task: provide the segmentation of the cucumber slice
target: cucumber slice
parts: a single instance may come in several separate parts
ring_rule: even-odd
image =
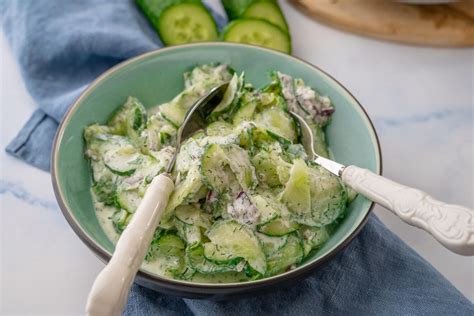
[[[308,156],[302,144],[290,144],[286,149],[285,157],[290,161],[294,161],[298,159],[303,160],[307,160]]]
[[[288,236],[287,235],[280,237],[275,237],[264,235],[266,234],[257,233],[258,238],[259,238],[262,243],[264,252],[267,257],[268,257],[285,246],[287,242],[288,238]]]
[[[314,227],[304,226],[300,228],[299,233],[302,239],[303,243],[304,252],[304,256],[308,255],[310,251],[323,245],[329,238],[329,233],[325,227]]]
[[[314,147],[317,154],[326,158],[329,158],[329,154],[328,149],[326,142],[325,134],[322,127],[314,123],[310,123],[309,125],[312,131],[314,139]]]
[[[242,17],[247,18],[254,18],[263,19],[278,26],[283,30],[288,33],[288,26],[284,17],[276,1],[275,2],[271,1],[256,1],[247,8],[242,15]]]
[[[233,195],[240,191],[240,186],[236,177],[229,166],[227,161],[227,157],[222,147],[216,144],[211,144],[206,149],[202,157],[201,166],[201,171],[204,183],[211,189],[221,194],[230,193]]]
[[[106,152],[118,149],[124,147],[132,146],[132,144],[128,138],[123,136],[99,133],[91,135],[92,131],[86,131],[86,133],[90,133],[87,137],[87,149],[85,153],[87,157],[94,161],[99,161],[103,157]]]
[[[131,218],[132,217],[130,213],[123,209],[118,209],[120,210],[115,211],[111,218],[112,222],[114,228],[117,233],[121,234],[128,224]]]
[[[274,206],[272,202],[272,198],[268,196],[258,195],[252,195],[254,196],[250,196],[250,200],[253,205],[257,208],[260,215],[260,217],[259,221],[262,225],[262,223],[266,223],[276,218],[281,214],[280,209]]]
[[[243,86],[244,80],[244,72],[239,76],[235,73],[232,78],[226,91],[225,92],[223,97],[219,103],[210,115],[209,120],[215,120],[221,115],[231,110],[239,98],[239,93]]]
[[[342,216],[346,206],[347,200],[347,194],[338,177],[333,175],[319,166],[312,166],[309,170],[309,175],[311,190],[311,215],[313,220],[310,226],[325,226],[335,221],[338,217]]]
[[[177,133],[177,129],[172,124],[167,121],[158,113],[150,117],[147,122],[147,127],[144,132],[145,134],[145,152],[151,151],[154,152],[158,151],[164,147],[175,143]]]
[[[232,171],[235,175],[239,183],[245,191],[251,190],[255,188],[258,183],[253,165],[251,164],[250,159],[248,152],[236,145],[230,144],[222,146],[222,147],[226,155],[227,161]]]
[[[132,97],[128,97],[126,102],[113,116],[109,121],[107,125],[109,125],[113,131],[114,134],[126,135],[129,136],[132,142],[137,142],[140,137],[141,133],[145,127],[147,122],[147,115],[145,107],[143,106],[137,98]]]
[[[242,16],[242,15],[250,4],[256,0],[221,0],[221,1],[226,12],[230,20],[236,19]]]
[[[242,270],[242,266],[231,265],[221,264],[217,264],[208,260],[204,256],[204,249],[202,245],[197,245],[199,246],[193,248],[189,247],[186,250],[186,256],[190,266],[195,270],[201,273],[205,274],[221,272],[237,271]]]
[[[264,20],[256,19],[242,19],[236,20],[227,25],[224,31],[223,37],[224,41],[232,42],[245,43],[260,46],[262,46],[290,54],[291,52],[291,40],[288,34],[283,31],[278,27]]]
[[[123,176],[131,176],[140,165],[143,158],[141,154],[137,153],[135,148],[130,145],[123,147],[119,148],[108,151],[103,155],[104,164],[113,172],[118,175]]]
[[[93,185],[92,186],[92,190],[99,202],[101,202],[105,204],[106,205],[115,205],[116,187],[117,187],[113,179],[107,178],[102,178],[97,181],[94,181]]]
[[[234,133],[234,129],[232,125],[231,124],[224,121],[217,121],[208,125],[205,131],[206,135],[211,136],[226,136],[231,134]]]
[[[234,266],[241,263],[246,261],[241,257],[237,257],[226,248],[222,248],[212,243],[204,243],[204,255],[206,259],[217,264],[222,264]]]
[[[281,156],[283,155],[280,147],[277,142],[276,145],[278,147],[272,146],[268,149],[262,149],[252,158],[252,162],[255,168],[257,176],[260,182],[260,184],[264,183],[270,187],[276,187],[280,186],[284,184],[288,181],[289,177],[289,173],[291,168],[291,164],[283,160]]]
[[[277,167],[269,153],[265,151],[261,150],[252,158],[252,164],[255,166],[256,174],[260,184],[265,184],[271,187],[277,187],[281,185],[280,179],[277,172]]]
[[[277,274],[286,270],[292,266],[298,264],[303,259],[304,253],[302,243],[299,237],[295,234],[288,235],[288,239],[284,247],[279,250],[271,255],[268,259],[268,268],[267,275],[272,275]]]
[[[175,213],[176,218],[180,221],[188,225],[195,225],[199,227],[205,228],[206,230],[210,229],[211,225],[211,215],[206,213],[194,206],[190,205],[183,205],[176,208]]]
[[[300,226],[298,223],[279,217],[267,223],[261,225],[257,225],[257,230],[262,233],[269,236],[283,236],[291,233],[297,231]]]
[[[292,142],[296,141],[297,135],[296,125],[292,117],[288,113],[284,111],[279,107],[272,107],[266,109],[259,113],[255,117],[255,122],[256,124],[265,128],[276,135],[281,136]]]
[[[304,161],[300,159],[296,159],[290,171],[290,177],[285,186],[285,188],[280,197],[280,200],[286,204],[290,212],[297,215],[310,214],[311,212],[311,199],[310,186],[309,169]]]
[[[182,123],[184,119],[186,113],[190,106],[199,98],[198,94],[191,90],[185,90],[185,91],[176,96],[174,99],[167,103],[162,104],[159,108],[159,112],[162,117],[176,128],[178,128]]]
[[[116,203],[117,207],[127,210],[130,213],[134,213],[138,207],[142,199],[142,198],[139,194],[138,190],[125,190],[121,188],[120,187],[117,191],[116,196]]]
[[[211,15],[203,5],[199,3],[182,3],[180,4],[170,6],[163,11],[158,20],[158,29],[160,37],[165,45],[175,45],[194,42],[212,41],[218,38],[218,31],[217,26]]]
[[[190,199],[201,189],[202,183],[202,177],[198,168],[194,167],[195,168],[190,169],[185,179],[177,184],[174,189],[169,199],[168,204],[162,217],[164,221],[167,221],[171,216],[176,207],[186,202]]]
[[[190,73],[185,74],[186,89],[169,102],[159,106],[160,115],[178,129],[181,124],[187,111],[194,102],[204,95],[212,88],[231,79],[231,73],[229,67],[225,65],[220,65],[216,66],[210,65],[203,65],[194,68]]]
[[[222,257],[229,258],[242,258],[246,260],[250,266],[252,268],[260,274],[264,275],[266,271],[266,259],[262,249],[260,241],[253,232],[253,231],[241,224],[232,220],[227,221],[222,221],[214,224],[208,234],[208,237],[212,243],[219,249],[219,253],[223,253]],[[205,253],[206,257],[212,257],[211,253],[208,253],[206,250],[215,248],[205,246]]]
[[[187,224],[177,219],[176,219],[174,223],[177,230],[178,236],[182,238],[187,244],[189,247],[193,247],[201,242],[201,232],[199,227],[195,225],[189,224]]]
[[[240,106],[233,116],[232,119],[234,126],[238,126],[240,124],[245,121],[251,121],[253,118],[257,104],[256,99],[248,93],[244,93],[240,100]]]
[[[163,235],[157,240],[152,242],[147,255],[148,262],[155,261],[159,266],[159,270],[163,272],[164,275],[169,276],[181,275],[186,270],[185,253],[185,243],[176,235],[168,233]]]
[[[235,71],[226,64],[205,64],[194,67],[191,71],[184,74],[185,86],[186,89],[193,87],[198,87],[200,90],[205,92],[213,87],[225,82],[229,82],[232,78]]]

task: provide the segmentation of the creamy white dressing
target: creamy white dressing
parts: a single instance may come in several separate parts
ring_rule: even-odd
[[[227,205],[227,211],[231,218],[235,219],[241,223],[251,226],[253,226],[258,223],[260,215],[259,210],[251,202],[247,195],[243,191],[234,201]]]

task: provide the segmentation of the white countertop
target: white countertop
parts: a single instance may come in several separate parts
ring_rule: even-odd
[[[399,182],[425,190],[442,201],[473,207],[474,69],[474,49],[440,49],[406,46],[369,39],[331,29],[304,16],[285,2],[283,6],[292,30],[294,54],[326,70],[350,90],[366,109],[373,120],[381,142],[385,175]],[[89,289],[102,264],[75,235],[63,217],[55,201],[49,174],[34,168],[7,155],[3,149],[26,121],[35,108],[34,102],[28,94],[19,74],[19,70],[2,33],[0,37],[0,148],[0,215],[1,261],[0,314],[48,314],[81,315]],[[472,301],[474,297],[474,259],[452,254],[434,241],[430,236],[415,228],[407,226],[379,206],[375,211],[387,225],[435,267]]]

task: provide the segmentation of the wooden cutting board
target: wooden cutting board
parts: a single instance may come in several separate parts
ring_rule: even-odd
[[[474,0],[466,0],[457,4],[443,5],[419,5],[405,4],[389,0],[290,0],[305,13],[322,22],[343,30],[381,39],[411,44],[437,46],[453,46],[457,47],[474,46]]]

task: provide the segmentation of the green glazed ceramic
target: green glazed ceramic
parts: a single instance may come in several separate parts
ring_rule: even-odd
[[[104,262],[109,260],[114,247],[102,230],[96,217],[90,193],[91,175],[88,163],[84,157],[83,129],[94,122],[105,123],[114,111],[130,96],[138,97],[145,106],[149,107],[168,101],[183,89],[183,73],[199,63],[229,63],[237,72],[245,71],[246,79],[258,88],[268,82],[270,70],[278,70],[303,80],[323,95],[329,96],[337,109],[327,130],[328,142],[337,161],[346,165],[353,164],[381,174],[381,155],[378,140],[371,121],[358,101],[338,82],[320,69],[294,57],[267,49],[246,45],[226,43],[200,43],[161,49],[130,59],[109,70],[92,83],[71,107],[59,128],[54,145],[52,161],[52,179],[57,199],[66,218],[76,233]],[[165,293],[191,297],[224,297],[268,289],[300,278],[332,257],[352,240],[363,226],[374,203],[359,195],[349,206],[348,213],[330,240],[307,260],[294,270],[266,279],[242,283],[222,284],[203,284],[168,279],[140,271],[136,279],[138,283]]]

